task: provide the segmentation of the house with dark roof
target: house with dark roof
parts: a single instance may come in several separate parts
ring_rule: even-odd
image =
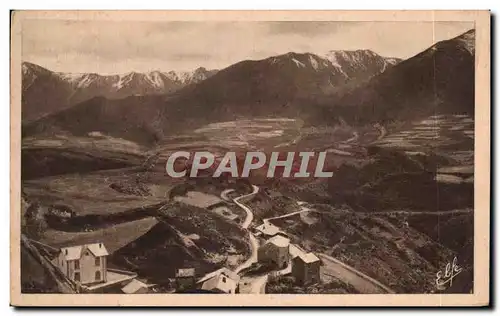
[[[320,271],[321,261],[315,254],[310,252],[311,253],[301,253],[296,256],[292,259],[292,274],[298,284],[303,285],[309,285],[314,284],[320,282]]]
[[[91,244],[87,244],[61,248],[58,255],[54,260],[54,263],[62,272],[66,276],[70,279],[83,285],[87,284],[98,283],[107,281],[107,257],[109,254],[103,243],[95,243]]]

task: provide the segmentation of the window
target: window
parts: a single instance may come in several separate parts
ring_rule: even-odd
[[[75,269],[80,269],[80,263],[78,259],[76,260],[75,261]]]
[[[101,275],[100,271],[96,271],[95,274],[95,279],[96,281],[100,281],[101,279]]]
[[[224,275],[222,279],[223,283],[226,283],[226,278]]]
[[[100,266],[100,257],[96,257],[95,260],[95,266]]]
[[[74,276],[74,280],[76,281],[80,281],[80,273],[79,272],[75,272]]]

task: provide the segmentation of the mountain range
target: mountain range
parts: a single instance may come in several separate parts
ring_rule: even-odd
[[[362,85],[323,99],[321,103],[322,110],[316,112],[317,120],[330,123],[339,119],[346,121],[353,125],[360,125],[370,123],[384,123],[396,121],[404,121],[420,117],[446,113],[474,115],[475,31],[471,30],[452,39],[439,42],[413,57],[403,61],[396,66],[372,78]]]
[[[153,144],[166,135],[191,129],[207,123],[254,116],[294,117],[303,119],[308,124],[335,124],[339,122],[356,125],[411,119],[434,112],[474,113],[474,29],[460,36],[440,42],[411,58],[404,60],[383,57],[369,50],[345,51],[332,51],[322,56],[309,53],[289,53],[260,60],[245,60],[232,65],[202,80],[162,94],[149,94],[150,89],[139,94],[131,93],[120,100],[102,95],[52,113],[34,122],[29,122],[23,126],[23,135],[46,133],[50,134],[63,132],[75,135],[86,135],[93,131],[146,144]],[[52,73],[53,80],[65,81],[63,76]],[[43,82],[51,88],[51,80]],[[44,111],[49,113],[53,110],[48,107]],[[76,80],[80,84],[86,80]],[[39,101],[38,106],[45,105]]]
[[[132,72],[116,75],[101,75],[94,73],[68,73],[54,72],[29,62],[24,62],[22,66],[23,104],[23,121],[32,121],[43,116],[63,109],[75,104],[100,96],[112,99],[118,99],[133,95],[167,94],[188,85],[197,83],[210,77],[218,70],[208,70],[202,67],[190,72],[180,72],[170,71],[166,72],[154,71],[144,73]]]

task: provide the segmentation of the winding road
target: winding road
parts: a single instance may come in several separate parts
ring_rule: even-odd
[[[374,294],[395,293],[391,289],[372,278],[350,266],[332,257],[322,253],[317,255],[322,259],[324,264],[321,268],[322,274],[339,279],[351,285],[362,294]]]
[[[284,218],[293,216],[301,213],[308,212],[319,212],[311,209],[301,205],[304,203],[297,203],[299,204],[301,209],[298,211],[293,212],[278,216],[270,218],[263,219],[263,222],[268,222],[271,220]]]
[[[241,208],[246,212],[246,218],[242,224],[242,228],[248,231],[249,238],[251,249],[251,256],[244,262],[238,266],[235,270],[236,273],[239,273],[240,271],[249,267],[254,263],[257,262],[257,253],[259,245],[258,241],[254,235],[248,230],[248,228],[253,220],[253,213],[250,208],[240,202],[242,200],[251,197],[255,195],[259,192],[259,188],[252,184],[253,190],[251,193],[233,199],[233,202]],[[226,190],[221,193],[221,197],[224,199],[223,195],[227,196],[228,193],[233,191]]]
[[[330,256],[321,253],[317,255],[324,261],[321,274],[334,277],[350,284],[361,293],[394,293],[391,289],[374,279],[346,264]],[[258,187],[253,185],[253,191],[248,194],[232,199],[233,202],[245,211],[247,215],[241,226],[248,231],[251,250],[251,256],[234,270],[235,273],[239,273],[244,269],[249,267],[259,259],[257,255],[259,244],[258,240],[248,229],[253,220],[253,211],[248,207],[240,202],[255,195],[260,191]],[[265,293],[265,288],[268,278],[268,274],[250,277],[243,277],[242,282],[247,285],[249,293]],[[305,212],[316,211],[304,206],[305,203],[298,201],[301,210],[279,216],[263,219],[264,223],[274,219],[284,218]],[[227,201],[231,200],[226,196],[235,190],[224,190],[221,194],[221,198]],[[277,272],[278,275],[283,275],[291,272],[291,263],[286,268]]]
[[[472,213],[475,211],[471,209],[457,209],[459,210],[437,211],[407,211],[403,210],[395,211],[370,212],[363,212],[364,214],[377,215],[431,215],[440,215],[438,216],[447,215],[452,215],[467,214]]]
[[[253,185],[252,184],[253,190],[251,193],[233,199],[233,202],[245,211],[247,215],[245,220],[242,225],[242,228],[247,229],[253,220],[253,213],[250,208],[241,203],[240,204],[240,200],[253,196],[258,193],[259,189],[257,186]]]
[[[356,131],[352,133],[352,137],[342,142],[343,143],[347,144],[350,143],[357,141],[359,138],[359,133]]]
[[[251,254],[249,258],[235,269],[234,272],[239,274],[243,270],[250,267],[254,263],[258,262],[258,253],[259,243],[257,239],[253,234],[248,228],[253,220],[253,213],[251,209],[247,206],[241,203],[240,201],[251,197],[255,195],[259,192],[259,187],[252,185],[253,191],[250,193],[233,199],[234,203],[245,211],[247,216],[241,226],[248,231],[250,245],[251,247]],[[249,285],[249,292],[254,294],[265,293],[265,285],[267,281],[267,275],[252,277],[248,277],[240,281]],[[227,195],[235,190],[230,189],[228,190],[224,190],[221,194],[221,198],[225,200],[229,200]]]
[[[225,201],[231,201],[231,200],[227,195],[235,191],[234,189],[227,189],[223,191],[222,191],[220,195],[221,199],[223,199]]]

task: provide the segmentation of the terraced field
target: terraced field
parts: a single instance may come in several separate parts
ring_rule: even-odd
[[[467,115],[435,115],[423,120],[415,122],[410,125],[375,142],[379,146],[388,148],[393,147],[402,148],[406,149],[409,154],[414,154],[420,150],[441,149],[447,149],[452,152],[456,152],[455,158],[461,157],[463,162],[468,161],[472,158],[473,152],[474,128],[474,119]]]

